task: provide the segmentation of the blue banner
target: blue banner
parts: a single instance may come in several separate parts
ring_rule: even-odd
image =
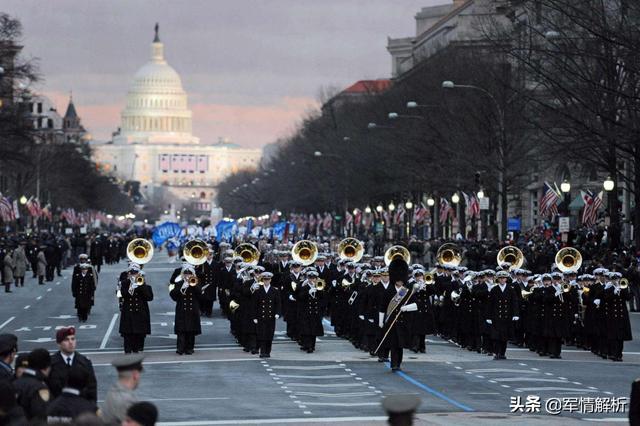
[[[279,222],[274,224],[272,229],[273,237],[281,241],[284,237],[285,230],[287,224],[289,225],[288,236],[290,236],[295,233],[297,228],[296,224],[292,223],[284,222]]]
[[[155,245],[158,246],[162,245],[167,239],[179,236],[181,232],[181,227],[176,223],[170,222],[166,222],[156,227],[152,235],[152,239]]]
[[[216,239],[218,242],[225,241],[229,242],[232,240],[233,236],[237,229],[236,221],[232,220],[221,220],[216,226],[216,230],[217,234]]]

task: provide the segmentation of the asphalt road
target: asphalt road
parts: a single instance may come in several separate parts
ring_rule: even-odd
[[[155,403],[160,409],[160,420],[165,424],[294,424],[299,423],[330,424],[384,424],[384,412],[379,404],[383,396],[398,393],[414,393],[423,400],[418,410],[418,424],[470,424],[477,425],[502,423],[535,424],[570,424],[584,419],[616,424],[626,419],[626,413],[563,412],[555,416],[545,411],[545,403],[551,398],[564,398],[568,410],[575,401],[597,405],[613,397],[628,397],[631,381],[640,375],[640,342],[626,342],[623,364],[606,361],[574,348],[564,348],[561,361],[542,358],[523,348],[509,348],[506,361],[495,361],[486,356],[462,350],[438,338],[430,337],[426,354],[405,353],[404,372],[396,373],[334,335],[328,324],[314,354],[303,353],[278,330],[271,358],[266,360],[245,353],[235,345],[226,320],[220,317],[217,302],[213,319],[203,319],[203,335],[196,337],[196,353],[191,356],[176,356],[173,329],[173,303],[167,293],[168,278],[176,264],[171,264],[161,252],[145,269],[148,283],[153,286],[155,298],[152,304],[152,335],[147,338],[145,368],[139,396]],[[116,277],[126,266],[122,263],[104,267],[100,274],[95,306],[86,324],[77,324],[70,289],[70,269],[63,271],[63,276],[40,287],[34,279],[10,294],[0,293],[0,331],[18,334],[20,351],[41,347],[56,351],[55,328],[68,325],[76,325],[79,350],[93,360],[99,384],[99,399],[103,398],[116,376],[109,362],[122,351],[122,340],[118,333],[119,312],[115,294]],[[510,414],[510,401],[519,397],[523,404],[532,396],[540,397],[541,407],[529,413]],[[633,336],[640,336],[640,315],[632,314]],[[285,329],[280,321],[279,330]]]

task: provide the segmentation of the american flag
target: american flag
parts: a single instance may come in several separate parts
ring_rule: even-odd
[[[41,214],[41,209],[40,204],[38,199],[36,198],[31,197],[27,202],[25,206],[29,212],[29,214],[33,217],[39,217]]]
[[[595,225],[598,216],[598,212],[599,208],[603,205],[602,199],[603,195],[602,191],[596,195],[589,191],[587,192],[581,191],[581,195],[584,203],[583,213],[582,214],[582,224],[587,226],[591,226]]]
[[[558,215],[558,209],[557,205],[560,198],[559,194],[553,189],[549,183],[545,181],[543,189],[543,194],[540,200],[539,205],[539,214],[541,217],[545,217],[549,216],[553,217]]]
[[[331,229],[333,219],[331,214],[327,212],[325,215],[322,226],[323,230],[328,231],[332,230]]]
[[[394,216],[394,224],[399,225],[403,223],[405,218],[406,212],[406,211],[404,207],[401,202],[398,206],[398,207]]]
[[[429,209],[422,203],[420,203],[420,206],[416,205],[414,209],[413,222],[414,227],[415,225],[423,222],[425,218],[429,215]]]
[[[350,226],[353,221],[353,215],[349,212],[347,210],[345,217],[345,226]]]
[[[3,221],[7,222],[11,221],[15,219],[13,213],[13,206],[10,200],[6,197],[4,197],[0,193],[0,216]]]
[[[449,217],[453,218],[454,216],[454,211],[447,199],[443,198],[441,198],[440,205],[440,223],[445,223]]]

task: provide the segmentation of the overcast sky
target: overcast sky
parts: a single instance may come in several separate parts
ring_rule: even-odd
[[[451,2],[447,0],[111,0],[2,0],[2,10],[20,19],[24,27],[24,53],[29,57],[38,57],[44,80],[37,89],[51,98],[63,113],[70,89],[85,127],[98,139],[104,140],[118,127],[127,89],[136,70],[148,61],[155,22],[160,22],[160,38],[164,42],[166,59],[180,74],[194,114],[194,134],[206,142],[214,142],[219,137],[226,137],[243,146],[260,147],[290,133],[307,110],[316,106],[319,89],[324,86],[345,87],[360,79],[388,78],[390,74],[390,57],[386,49],[387,37],[402,37],[415,35],[414,17],[421,7]]]

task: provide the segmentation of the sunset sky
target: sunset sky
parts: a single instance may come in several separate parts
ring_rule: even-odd
[[[318,93],[322,87],[334,86],[343,88],[360,79],[389,78],[391,66],[389,54],[386,50],[387,36],[402,37],[413,35],[415,31],[414,17],[421,7],[451,2],[447,0],[282,0],[261,1],[167,0],[125,0],[111,1],[63,0],[49,1],[25,0],[4,0],[2,10],[22,20],[24,53],[28,57],[37,57],[44,80],[36,87],[37,91],[50,97],[63,113],[71,91],[85,127],[99,140],[106,140],[118,126],[128,86],[135,71],[148,60],[155,22],[160,22],[160,37],[164,44],[166,60],[180,73],[194,116],[194,134],[204,142],[214,142],[221,136],[246,147],[261,147],[291,133],[305,112],[317,106]]]

